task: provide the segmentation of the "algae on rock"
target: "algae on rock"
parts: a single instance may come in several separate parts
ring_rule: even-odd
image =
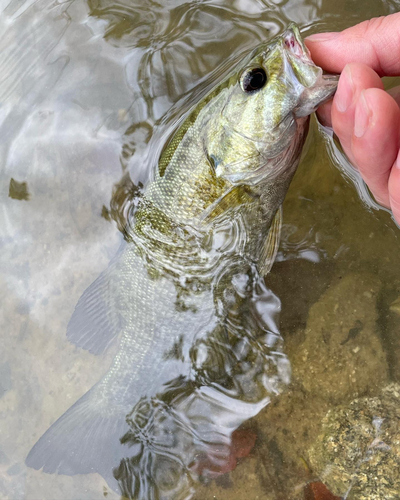
[[[400,460],[400,385],[393,383],[384,388],[378,397],[356,399],[349,404],[331,409],[323,419],[322,432],[308,453],[309,463],[335,495],[346,496],[346,500],[392,500],[399,498],[400,484],[399,464]]]

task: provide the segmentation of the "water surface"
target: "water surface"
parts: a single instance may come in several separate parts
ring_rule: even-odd
[[[7,499],[69,499],[120,498],[99,475],[65,476],[49,475],[25,467],[24,458],[41,434],[106,372],[113,352],[97,357],[68,343],[65,335],[67,323],[82,292],[104,270],[124,239],[121,230],[136,186],[147,183],[166,134],[184,109],[194,102],[216,70],[237,55],[278,32],[293,20],[307,33],[341,29],[371,17],[397,11],[397,2],[339,0],[333,3],[321,0],[268,1],[254,0],[222,1],[117,2],[110,0],[79,2],[1,2],[0,24],[0,123],[2,140],[0,145],[2,208],[0,214],[1,252],[2,349],[0,353],[0,497]],[[267,283],[282,302],[281,333],[292,369],[292,381],[287,390],[244,426],[249,441],[257,437],[249,457],[239,459],[235,469],[195,485],[197,499],[303,499],[303,485],[314,474],[306,463],[307,452],[319,430],[321,418],[331,408],[361,395],[374,395],[390,380],[398,380],[400,371],[397,360],[400,349],[394,334],[400,319],[388,308],[400,294],[400,278],[398,229],[385,211],[374,211],[364,204],[353,184],[344,177],[328,153],[327,139],[313,123],[303,160],[285,202],[283,236],[276,263]],[[355,304],[354,297],[359,289],[363,298]],[[358,340],[367,348],[358,355]],[[357,328],[365,335],[357,338]]]

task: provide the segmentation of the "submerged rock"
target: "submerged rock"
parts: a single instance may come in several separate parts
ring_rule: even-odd
[[[329,411],[323,420],[321,434],[308,453],[308,459],[314,471],[334,494],[350,500],[383,500],[398,499],[400,494],[400,477],[399,473],[400,451],[400,384],[389,384],[377,397],[356,399],[346,406],[339,406]]]
[[[298,347],[291,357],[294,375],[307,391],[334,403],[341,403],[362,395],[373,395],[379,393],[380,388],[388,381],[388,367],[377,324],[378,314],[376,304],[381,287],[381,281],[376,277],[366,273],[352,273],[332,285],[311,308],[304,334],[304,340]]]

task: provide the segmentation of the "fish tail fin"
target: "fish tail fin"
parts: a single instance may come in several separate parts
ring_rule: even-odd
[[[98,386],[94,386],[70,408],[48,429],[32,448],[26,459],[26,465],[37,470],[42,469],[47,473],[57,473],[71,475],[98,472],[104,477],[111,487],[118,490],[113,475],[113,469],[118,466],[123,454],[122,446],[120,439],[125,433],[127,429],[124,411],[117,415],[113,412],[109,415],[105,412],[107,408],[95,392]]]

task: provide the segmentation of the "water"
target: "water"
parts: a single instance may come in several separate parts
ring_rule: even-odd
[[[74,347],[65,338],[66,326],[80,295],[108,264],[124,238],[120,231],[135,185],[146,184],[152,172],[148,167],[162,148],[161,140],[181,111],[194,102],[212,73],[232,57],[279,31],[293,19],[306,33],[343,28],[370,17],[397,11],[396,3],[339,1],[243,1],[118,3],[108,2],[2,2],[0,24],[0,100],[2,209],[1,214],[1,304],[2,350],[0,354],[0,497],[8,499],[63,499],[120,498],[99,475],[60,476],[44,474],[25,467],[25,456],[42,433],[107,371],[113,352],[97,357]],[[268,284],[282,302],[281,333],[285,341],[284,351],[292,365],[292,385],[245,426],[242,448],[251,447],[254,434],[258,437],[252,451],[233,471],[196,486],[195,499],[253,498],[274,499],[302,498],[304,483],[317,475],[308,462],[308,450],[319,433],[321,419],[329,409],[361,395],[376,395],[389,380],[399,380],[398,314],[390,306],[399,296],[400,278],[398,229],[385,211],[371,211],[361,200],[355,188],[336,167],[327,150],[333,147],[314,123],[302,163],[285,200],[283,238]],[[354,299],[362,288],[361,299]]]

